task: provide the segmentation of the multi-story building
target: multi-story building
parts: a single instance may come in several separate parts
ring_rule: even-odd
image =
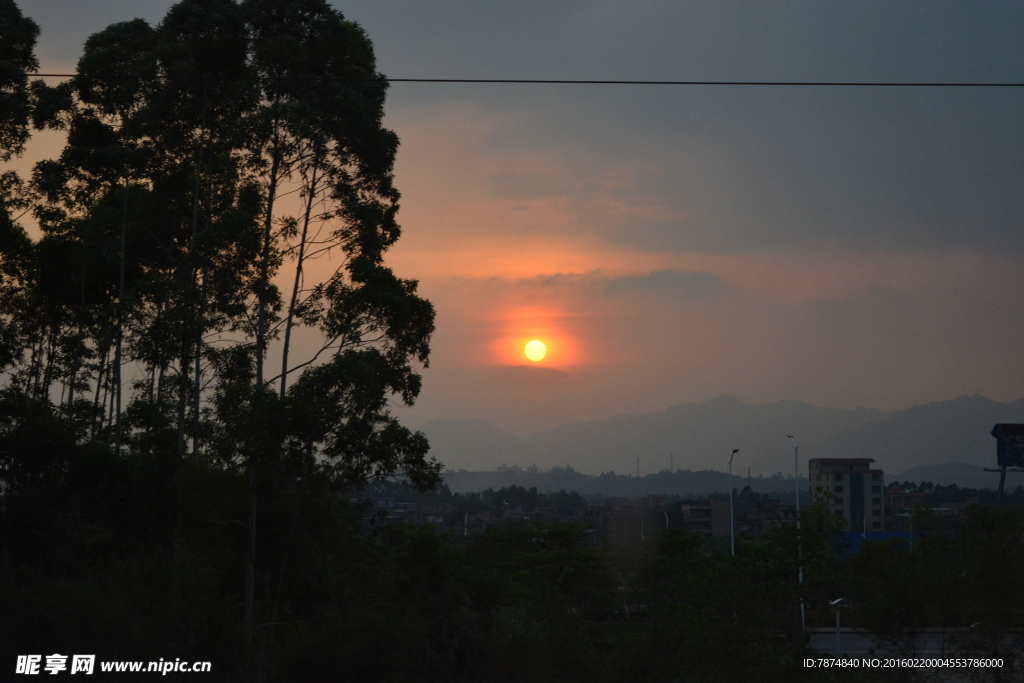
[[[811,502],[826,502],[829,507],[848,520],[850,531],[884,530],[884,479],[882,470],[871,468],[872,458],[859,458],[839,459],[817,458],[810,459],[808,468]]]

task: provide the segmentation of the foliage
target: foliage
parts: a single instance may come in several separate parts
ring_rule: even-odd
[[[1012,507],[1024,511],[1024,486],[1018,485],[1011,490],[1007,490],[1001,499],[997,490],[987,489],[974,489],[966,487],[959,487],[956,483],[945,485],[926,481],[917,483],[906,481],[901,483],[895,482],[906,493],[925,493],[924,505],[931,507],[937,507],[954,503],[967,503],[973,501],[986,505],[1000,505]]]
[[[185,452],[248,468],[277,467],[266,461],[314,461],[345,480],[358,481],[403,471],[422,488],[436,484],[439,465],[428,460],[426,441],[400,425],[390,413],[388,401],[414,402],[421,384],[412,363],[426,364],[433,324],[433,307],[416,295],[416,282],[397,278],[383,263],[384,254],[400,235],[392,170],[398,139],[381,125],[386,82],[376,73],[372,48],[363,31],[320,0],[298,3],[267,0],[186,0],[173,6],[157,27],[139,19],[118,23],[88,38],[75,79],[54,88],[35,83],[37,124],[66,129],[67,143],[59,158],[38,163],[29,189],[42,237],[29,241],[5,212],[1,244],[5,270],[3,308],[11,348],[7,353],[9,390],[54,403],[53,411],[79,427],[78,443],[107,443],[117,450],[152,449],[151,427],[172,423],[179,457]],[[30,52],[37,28],[6,0],[2,65],[6,108],[31,105],[25,70],[35,65]],[[321,335],[322,347],[310,357],[295,359],[291,336],[300,327]],[[9,153],[20,151],[30,117],[4,116],[20,132],[3,135]],[[307,266],[331,255],[339,266],[315,282]],[[296,283],[287,297],[277,284],[288,266]],[[272,377],[268,367],[272,349],[281,353],[281,371]],[[256,439],[250,428],[272,422]]]
[[[852,559],[852,619],[909,656],[915,654],[919,636],[927,630],[945,633],[945,647],[952,655],[1003,658],[1004,668],[991,672],[996,680],[1012,680],[1019,676],[1022,663],[1016,654],[1022,645],[1020,633],[1024,623],[1024,596],[1019,579],[1024,569],[1024,516],[1015,508],[974,505],[966,509],[964,523],[956,535],[940,532],[925,533],[910,544],[904,539],[894,539],[881,543],[866,543],[860,553]]]
[[[14,0],[0,0],[0,161],[6,161],[21,153],[29,136],[28,125],[31,114],[31,102],[27,73],[39,66],[33,54],[34,47],[39,31],[37,24],[23,15]]]
[[[392,173],[398,138],[382,125],[386,81],[377,72],[372,45],[362,30],[322,0],[182,0],[155,26],[140,18],[114,24],[87,39],[74,79],[52,86],[29,79],[38,27],[10,0],[0,1],[0,162],[22,153],[32,127],[62,130],[67,136],[59,157],[38,162],[29,179],[8,171],[0,177],[0,489],[2,495],[4,580],[41,600],[36,630],[65,643],[60,631],[89,636],[72,618],[57,629],[62,604],[78,618],[102,596],[112,605],[101,612],[124,627],[94,631],[124,645],[157,642],[157,632],[195,654],[201,633],[248,666],[270,647],[257,623],[280,610],[296,537],[311,509],[297,503],[305,487],[319,486],[323,506],[346,487],[401,473],[420,490],[436,485],[440,464],[429,457],[427,439],[401,425],[391,411],[393,402],[411,405],[419,393],[434,323],[433,307],[417,295],[417,282],[398,278],[385,264],[386,251],[401,237]],[[319,342],[304,358],[295,352],[294,333]],[[39,228],[32,239],[17,221],[30,210]],[[123,581],[131,589],[114,596],[102,577]],[[148,525],[144,540],[124,519]],[[30,529],[45,540],[32,550]],[[171,610],[156,609],[157,599],[171,600]],[[217,627],[196,626],[197,613]],[[147,584],[163,596],[144,596]],[[51,583],[54,599],[41,599]]]

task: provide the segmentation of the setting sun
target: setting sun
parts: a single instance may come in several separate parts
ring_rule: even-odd
[[[493,327],[495,333],[490,344],[492,357],[497,364],[503,366],[517,366],[524,365],[554,369],[562,369],[580,364],[581,358],[580,344],[573,333],[572,317],[553,307],[531,306],[503,307],[494,312]]]
[[[524,353],[527,358],[532,361],[540,361],[547,355],[547,347],[542,341],[534,339],[525,344]]]

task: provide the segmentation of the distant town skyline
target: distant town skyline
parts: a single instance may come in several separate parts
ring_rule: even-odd
[[[402,139],[396,170],[404,235],[387,260],[399,276],[419,280],[421,292],[437,306],[437,332],[420,402],[403,416],[414,427],[436,418],[480,418],[521,436],[569,421],[648,412],[729,394],[755,404],[795,398],[819,406],[895,409],[977,393],[1005,402],[1021,398],[1024,279],[1020,276],[1024,239],[1024,88],[817,88],[393,84],[385,121]],[[939,82],[1024,82],[1024,6],[1014,3],[899,5],[881,2],[736,4],[576,2],[432,3],[359,1],[332,3],[374,40],[380,72],[396,78],[482,78]],[[18,1],[42,29],[37,51],[43,72],[70,72],[89,34],[138,15],[156,24],[172,4],[167,0]],[[531,364],[521,349],[533,337],[549,345],[546,359]],[[38,136],[27,160],[42,158],[58,149],[50,133]]]

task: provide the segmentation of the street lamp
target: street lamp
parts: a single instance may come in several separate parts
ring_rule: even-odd
[[[799,494],[799,475],[798,452],[798,446],[794,435],[788,434],[786,436],[791,442],[794,451],[795,481],[796,507],[798,529],[799,527],[799,513],[800,509]]]
[[[836,615],[836,657],[839,657],[841,652],[841,646],[840,635],[841,631],[840,626],[840,621],[841,609],[844,605],[844,598],[839,598],[830,602],[829,605],[835,609]]]
[[[802,585],[802,556],[800,516],[799,487],[799,477],[798,446],[794,435],[788,433],[786,436],[791,442],[794,452],[795,476],[795,487],[796,523],[798,534],[798,549],[799,567],[798,582]],[[801,633],[805,633],[805,607],[801,596],[800,606],[801,624]]]
[[[729,461],[729,481],[730,489],[729,493],[730,509],[730,533],[731,555],[735,556],[734,532],[733,503],[732,468],[733,459],[736,453],[739,452],[739,449],[733,449]]]

